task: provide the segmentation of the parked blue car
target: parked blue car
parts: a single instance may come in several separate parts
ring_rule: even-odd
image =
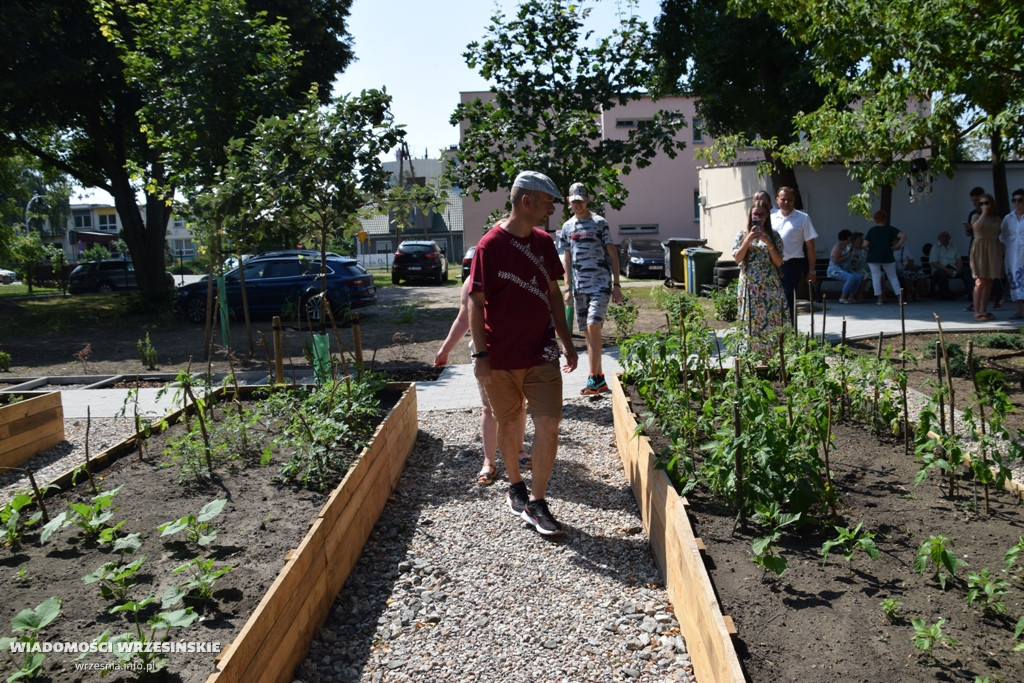
[[[319,251],[295,250],[268,253],[251,258],[244,265],[244,277],[249,310],[252,316],[281,315],[285,318],[314,323],[320,322],[321,263]],[[376,304],[376,290],[372,275],[355,259],[329,253],[324,264],[326,268],[326,291],[329,304],[336,320],[343,320],[345,311]],[[204,280],[177,288],[174,306],[175,311],[196,323],[205,322],[208,282]],[[242,290],[239,269],[235,268],[224,275],[228,309],[236,317],[242,317]],[[217,286],[214,281],[214,295]]]

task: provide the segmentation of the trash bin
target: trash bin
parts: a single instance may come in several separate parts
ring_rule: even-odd
[[[686,250],[686,255],[688,271],[687,284],[687,291],[695,295],[700,295],[703,285],[713,283],[713,273],[716,262],[722,254],[722,252],[704,247],[693,247]]]
[[[693,248],[705,245],[707,241],[703,239],[681,238],[671,238],[661,243],[665,251],[665,275],[666,279],[677,284],[686,286],[688,271],[684,251],[689,248]]]

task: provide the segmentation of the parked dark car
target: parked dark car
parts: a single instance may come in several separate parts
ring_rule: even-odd
[[[620,272],[629,278],[655,277],[659,278],[664,275],[665,267],[664,249],[659,241],[650,239],[638,239],[628,238],[621,241],[619,248],[619,264]]]
[[[263,254],[249,259],[243,267],[249,311],[253,316],[279,315],[302,322],[319,322],[321,314],[318,297],[321,291],[320,271],[321,265],[319,252],[298,250]],[[335,318],[342,321],[346,310],[365,307],[376,303],[376,290],[372,276],[356,259],[329,254],[326,260],[326,288],[328,300]],[[208,281],[202,280],[177,289],[174,305],[175,311],[196,323],[205,322]],[[228,309],[237,317],[242,317],[241,278],[237,267],[224,275]]]
[[[107,293],[115,291],[133,290],[138,288],[134,266],[131,261],[119,260],[101,260],[80,263],[73,269],[68,277],[68,291],[73,294],[92,292]],[[170,288],[174,288],[174,280],[172,274],[166,273]]]
[[[402,280],[426,280],[439,284],[445,283],[448,279],[448,262],[444,251],[435,241],[403,241],[395,252],[392,267],[392,282],[397,285]]]
[[[462,259],[461,266],[461,277],[463,281],[469,277],[473,255],[475,252],[475,246],[471,246],[466,251]]]

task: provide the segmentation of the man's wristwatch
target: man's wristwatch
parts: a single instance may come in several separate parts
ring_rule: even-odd
[[[476,352],[471,354],[471,357],[475,359],[480,358],[484,358],[488,356],[488,351],[484,351]]]

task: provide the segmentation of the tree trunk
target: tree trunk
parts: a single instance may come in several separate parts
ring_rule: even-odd
[[[795,170],[791,167],[784,164],[770,152],[766,150],[765,153],[766,160],[771,164],[771,180],[773,188],[773,197],[777,195],[780,187],[789,187],[793,189],[795,194],[794,203],[794,209],[803,210],[802,198],[796,178]]]
[[[165,258],[166,230],[171,211],[164,201],[152,195],[146,194],[146,218],[144,219],[136,203],[136,194],[126,175],[122,178],[114,179],[113,188],[116,209],[123,228],[123,235],[135,268],[136,279],[140,290],[146,299],[166,298],[168,291]]]
[[[1003,153],[1002,134],[1001,127],[996,126],[991,135],[990,141],[992,164],[993,195],[997,211],[997,215],[1002,216],[1010,212],[1007,176],[1006,169],[1006,161]]]
[[[880,188],[880,206],[881,210],[885,211],[888,216],[892,219],[892,204],[893,186],[887,185]]]

